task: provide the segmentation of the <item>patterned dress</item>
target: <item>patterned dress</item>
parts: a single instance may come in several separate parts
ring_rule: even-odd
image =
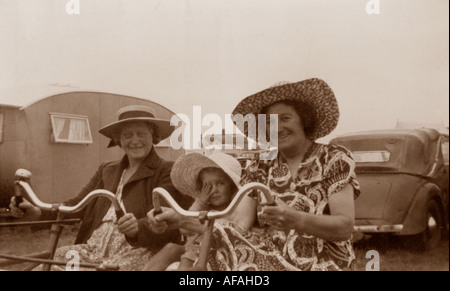
[[[144,248],[139,248],[131,246],[126,240],[125,235],[118,231],[117,220],[115,210],[113,206],[111,206],[102,221],[102,224],[95,230],[86,244],[64,246],[57,249],[55,253],[55,260],[62,261],[67,261],[66,255],[70,251],[77,251],[81,262],[95,264],[106,264],[118,266],[121,271],[125,271],[142,270],[147,261],[154,255],[154,252]],[[116,195],[119,202],[125,210],[125,208],[121,200],[123,184],[123,173],[119,184]],[[53,265],[52,270],[65,270],[65,267]],[[79,268],[83,271],[92,270],[94,269],[83,268]]]
[[[208,270],[230,270],[234,271],[253,270],[353,270],[355,258],[351,240],[336,242],[327,241],[304,233],[299,233],[293,229],[287,232],[277,230],[265,223],[264,215],[258,211],[258,225],[247,231],[235,227],[231,224],[215,224],[213,246],[208,263]],[[269,186],[273,195],[281,199],[296,210],[318,215],[329,215],[329,197],[348,184],[354,187],[355,199],[359,194],[359,186],[354,172],[355,164],[349,151],[340,146],[312,143],[299,167],[295,177],[291,176],[288,165],[280,156],[272,161],[253,160],[246,168],[241,183],[259,182]]]

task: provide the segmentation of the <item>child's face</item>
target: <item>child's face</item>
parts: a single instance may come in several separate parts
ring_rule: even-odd
[[[222,170],[215,168],[208,168],[207,170],[203,170],[200,175],[200,180],[202,183],[202,187],[208,184],[211,185],[211,190],[209,198],[209,203],[215,208],[225,208],[231,202],[234,192],[235,187],[231,180],[227,176]]]

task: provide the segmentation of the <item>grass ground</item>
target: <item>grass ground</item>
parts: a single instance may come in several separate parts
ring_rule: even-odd
[[[377,251],[380,256],[379,265],[381,271],[449,271],[449,242],[448,237],[440,243],[438,247],[426,252],[421,252],[413,249],[407,241],[396,238],[385,238],[381,237],[362,241],[355,244],[355,251],[357,259],[357,271],[366,271],[366,265],[370,262],[373,257],[366,258],[366,253],[371,250]],[[19,227],[21,228],[11,229],[0,228],[0,253],[20,255],[45,251],[47,248],[49,233],[49,229],[33,230],[28,227]],[[60,239],[59,246],[72,244],[76,236],[77,228],[72,226],[65,226],[65,229]],[[24,265],[17,265],[9,267],[2,267],[2,269],[19,270]]]
[[[357,261],[357,270],[362,271],[366,270],[366,264],[369,268],[373,265],[371,261],[374,257],[369,253],[368,258],[365,257],[368,251],[374,250],[379,253],[379,263],[380,271],[449,271],[449,241],[448,237],[441,241],[437,247],[425,252],[417,249],[412,241],[404,238],[394,237],[378,237],[359,242],[354,244]]]
[[[11,255],[23,255],[47,251],[49,245],[50,229],[42,229],[38,230],[27,227],[16,227],[14,228],[0,228],[0,253]],[[58,246],[70,245],[74,243],[78,228],[74,226],[64,226],[64,230],[60,237]],[[0,269],[7,270],[21,270],[28,263],[5,267],[1,266]]]

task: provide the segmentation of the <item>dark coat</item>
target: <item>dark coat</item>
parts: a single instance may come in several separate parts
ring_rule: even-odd
[[[181,194],[174,187],[170,178],[170,172],[173,166],[173,162],[166,161],[160,158],[152,148],[150,153],[130,179],[125,184],[122,191],[122,198],[125,208],[128,213],[133,213],[138,220],[139,230],[138,234],[135,238],[131,239],[127,237],[127,241],[134,246],[146,247],[152,249],[159,248],[170,242],[179,242],[180,236],[179,231],[171,231],[160,234],[153,233],[150,229],[146,216],[147,212],[153,209],[152,192],[154,188],[159,187],[166,189],[183,208],[188,209],[192,202],[192,198]],[[69,200],[63,203],[70,206],[76,204],[80,201],[91,191],[97,189],[107,189],[115,194],[123,171],[128,165],[128,159],[125,155],[121,161],[109,162],[103,163],[88,183],[75,198]],[[81,212],[75,217],[80,217],[82,221],[78,235],[74,244],[86,243],[95,229],[99,227],[103,218],[111,205],[111,201],[106,198],[100,197],[95,199]]]

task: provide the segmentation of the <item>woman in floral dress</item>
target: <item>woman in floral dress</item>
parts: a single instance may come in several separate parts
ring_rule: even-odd
[[[299,82],[280,85],[265,90],[250,96],[241,101],[233,111],[233,115],[266,114],[267,118],[272,114],[278,114],[278,155],[272,160],[261,160],[258,156],[247,165],[241,180],[242,185],[252,182],[261,182],[269,187],[275,199],[275,205],[262,207],[257,209],[258,224],[247,230],[240,229],[231,224],[225,225],[215,223],[213,247],[209,258],[208,269],[213,270],[353,270],[355,257],[351,241],[354,221],[354,200],[359,194],[359,187],[355,174],[355,164],[349,151],[342,147],[317,143],[316,140],[330,133],[336,127],[339,117],[339,110],[334,94],[328,84],[319,79],[309,79]],[[150,219],[150,225],[156,227],[165,217],[156,216],[154,220]],[[241,124],[237,124],[238,128],[243,129],[244,133],[249,133]]]

